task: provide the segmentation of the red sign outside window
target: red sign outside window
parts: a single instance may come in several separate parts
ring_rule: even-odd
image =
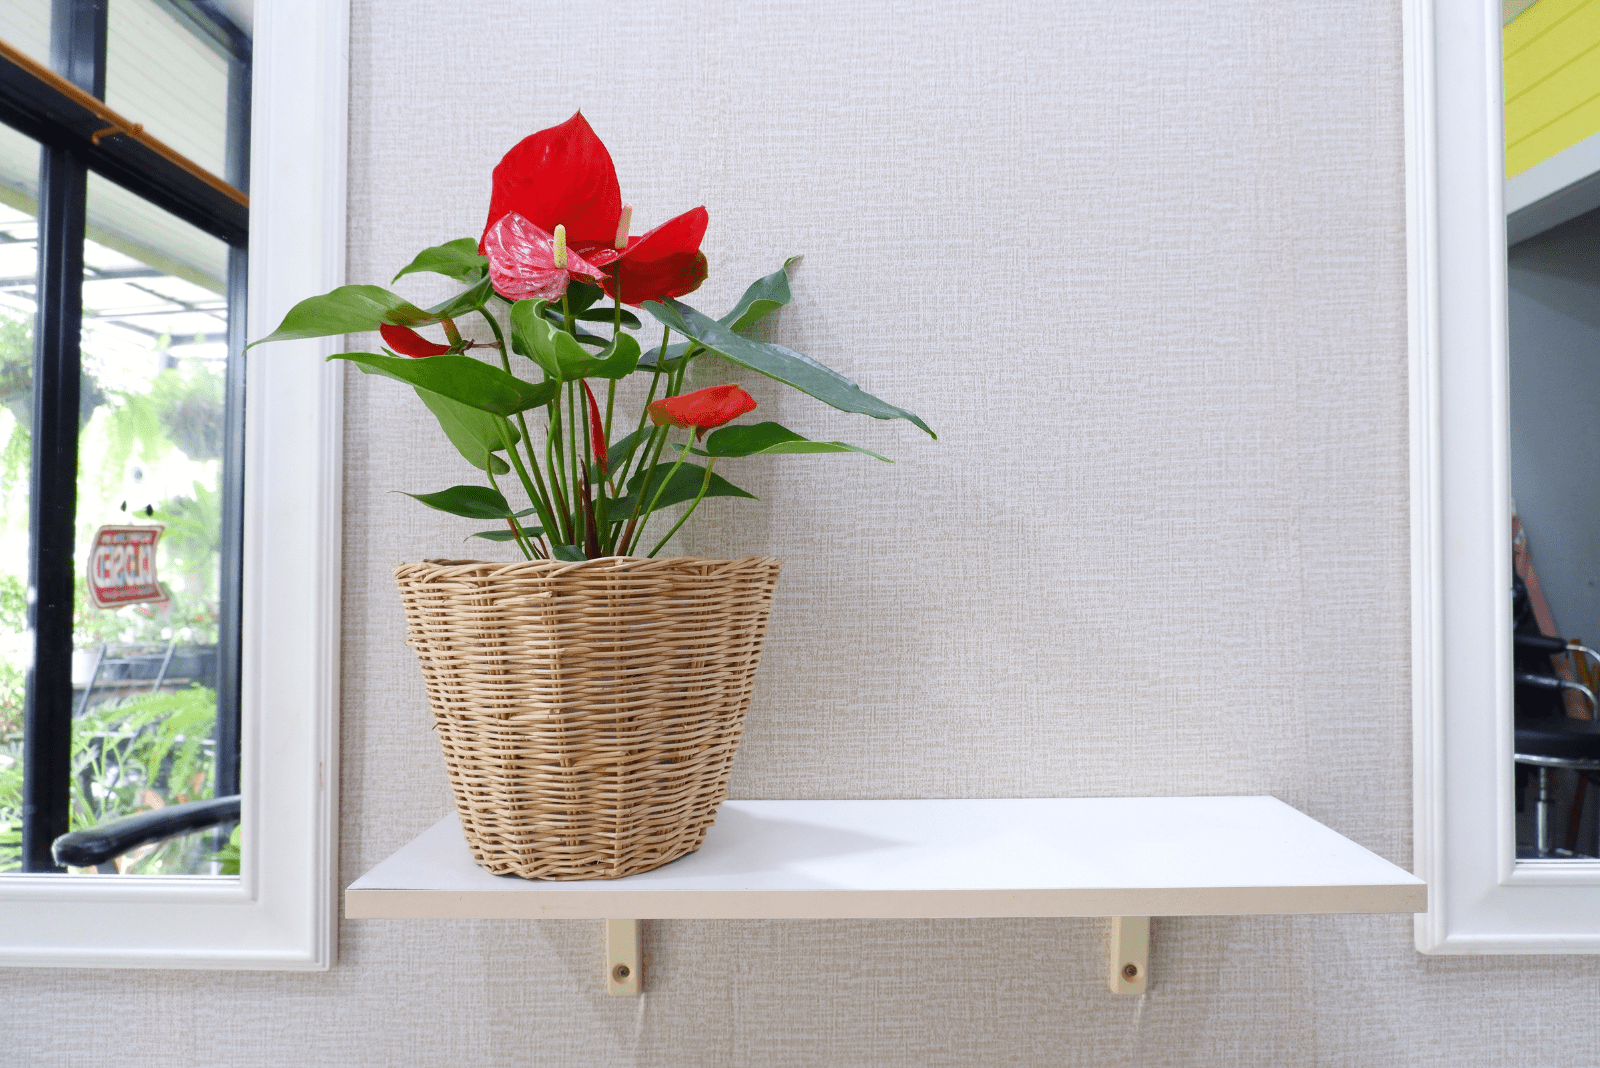
[[[157,578],[156,545],[164,530],[163,526],[108,526],[97,529],[92,546],[88,570],[88,586],[92,602],[99,608],[110,609],[137,603],[164,603],[169,598]]]

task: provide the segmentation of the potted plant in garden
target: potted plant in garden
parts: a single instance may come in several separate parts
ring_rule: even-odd
[[[778,454],[874,452],[838,441],[812,441],[774,422],[734,423],[758,407],[755,397],[734,383],[683,393],[686,371],[698,359],[715,355],[847,412],[928,425],[797,351],[749,337],[750,327],[790,301],[786,266],[756,281],[728,313],[715,319],[680,301],[708,277],[700,246],[709,218],[701,206],[635,237],[609,153],[581,115],[520,141],[497,166],[483,235],[426,249],[395,276],[434,271],[466,285],[463,293],[425,310],[380,287],[352,285],[300,302],[262,342],[379,331],[386,350],[331,356],[412,386],[464,458],[484,475],[484,483],[412,495],[430,508],[499,525],[475,536],[515,544],[525,559],[515,563],[437,560],[399,566],[396,574],[466,837],[479,864],[494,872],[553,879],[611,878],[648,870],[698,848],[723,797],[757,665],[779,562],[767,557],[721,560],[657,556],[706,497],[751,497],[715,470],[719,461]],[[642,374],[650,383],[637,417],[618,418],[618,383]],[[493,341],[468,340],[460,327],[466,316],[483,322]],[[644,322],[640,309],[661,332],[651,348],[640,343]],[[444,338],[432,341],[417,331],[435,325]]]

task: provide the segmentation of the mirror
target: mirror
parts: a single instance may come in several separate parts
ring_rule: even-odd
[[[1513,575],[1512,606],[1515,733],[1515,816],[1517,857],[1527,860],[1599,858],[1600,738],[1595,703],[1600,681],[1600,591],[1600,391],[1600,111],[1600,60],[1600,5],[1587,0],[1503,0],[1502,23],[1507,229],[1507,312],[1509,343],[1509,433]]]

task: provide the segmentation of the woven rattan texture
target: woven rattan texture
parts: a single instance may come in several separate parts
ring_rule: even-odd
[[[681,556],[663,560],[612,558],[574,563],[551,561],[504,563],[441,561],[402,565],[394,570],[408,622],[408,642],[418,655],[462,828],[477,862],[490,872],[553,880],[612,879],[649,870],[698,849],[723,800],[759,660],[780,562],[762,556],[722,562]]]

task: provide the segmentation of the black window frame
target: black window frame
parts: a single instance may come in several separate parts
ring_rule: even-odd
[[[0,55],[0,120],[40,143],[38,272],[33,379],[33,440],[30,477],[29,614],[32,654],[24,682],[22,871],[62,872],[50,853],[53,841],[69,831],[74,573],[81,356],[80,345],[87,178],[91,170],[229,244],[227,291],[228,324],[222,468],[222,547],[220,560],[215,794],[239,793],[240,604],[242,580],[246,286],[251,43],[209,0],[155,0],[175,19],[219,50],[228,60],[228,118],[223,185],[108,124],[103,108],[95,108],[10,56]],[[109,0],[51,0],[51,71],[98,101],[104,98]]]

